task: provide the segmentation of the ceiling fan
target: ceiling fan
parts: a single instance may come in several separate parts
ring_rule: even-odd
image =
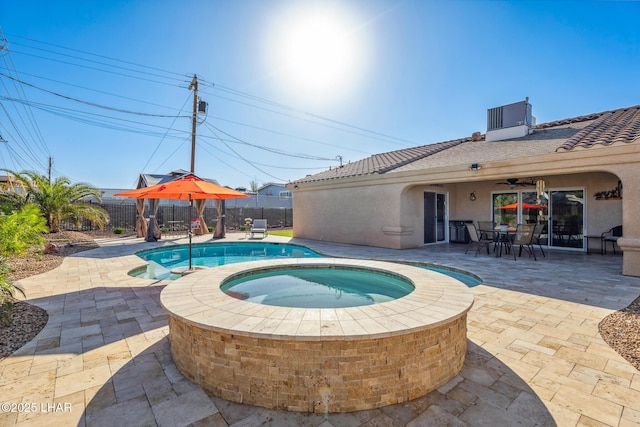
[[[509,178],[504,182],[499,182],[495,184],[508,185],[512,188],[519,186],[525,187],[526,186],[536,186],[535,182],[531,179],[529,179],[525,181],[521,181],[517,178]]]

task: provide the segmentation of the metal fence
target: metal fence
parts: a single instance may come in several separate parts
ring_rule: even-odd
[[[260,219],[267,219],[268,228],[288,228],[293,226],[292,208],[241,207],[225,207],[225,229],[230,230],[236,230],[245,225],[245,218]],[[191,219],[196,217],[195,208],[182,204],[165,204],[159,204],[157,220],[164,232],[187,232]],[[128,230],[135,230],[137,213],[135,204],[127,203],[94,203],[109,212],[110,222],[105,227],[108,231],[119,227]],[[63,221],[60,228],[64,230],[87,231],[97,230],[96,226],[89,221],[84,220],[79,227],[71,221]],[[215,227],[218,220],[216,208],[206,206],[204,213],[204,220],[208,227]],[[145,217],[149,218],[149,208],[145,202]]]

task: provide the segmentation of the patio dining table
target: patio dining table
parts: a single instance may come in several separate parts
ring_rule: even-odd
[[[488,236],[493,235],[493,239],[495,243],[494,250],[496,257],[502,257],[502,251],[504,245],[506,250],[510,250],[511,246],[512,237],[516,232],[516,228],[509,227],[505,229],[498,227],[498,228],[486,230],[481,228],[480,233],[484,233]]]

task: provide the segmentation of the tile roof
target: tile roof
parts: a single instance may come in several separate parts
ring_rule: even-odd
[[[385,173],[392,170],[407,164],[471,140],[471,137],[448,141],[404,149],[373,155],[367,158],[347,164],[297,180],[295,182],[307,182],[366,175],[378,173]]]
[[[640,105],[628,108],[615,110],[601,113],[593,122],[569,139],[557,149],[571,150],[576,147],[589,148],[597,144],[608,146],[617,142],[630,143],[640,139]]]
[[[378,174],[456,165],[471,162],[483,162],[539,155],[561,150],[571,150],[576,147],[589,148],[597,144],[610,145],[619,142],[629,143],[640,140],[640,105],[633,107],[591,114],[544,123],[536,126],[533,133],[527,136],[505,141],[486,142],[483,134],[479,137],[470,137],[404,149],[373,155],[367,158],[294,181],[301,183],[336,179],[373,174]]]

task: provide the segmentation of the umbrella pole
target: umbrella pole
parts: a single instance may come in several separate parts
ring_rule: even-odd
[[[189,229],[188,233],[189,239],[189,272],[192,268],[192,230],[191,223],[189,220]],[[189,195],[190,207],[194,206],[193,205],[192,195],[190,193]]]

